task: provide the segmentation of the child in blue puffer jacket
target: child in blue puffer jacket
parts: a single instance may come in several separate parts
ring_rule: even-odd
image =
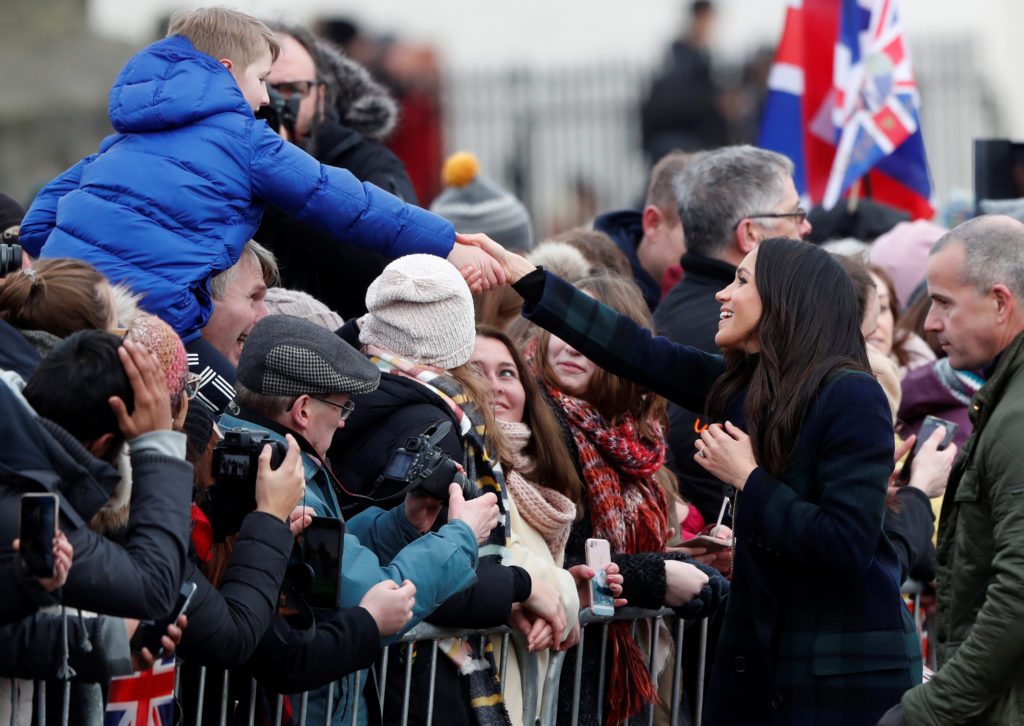
[[[126,63],[109,94],[109,116],[116,133],[103,141],[99,150],[51,181],[37,196],[20,228],[21,243],[32,256],[77,258],[90,262],[114,282],[124,283],[143,296],[142,307],[170,323],[187,344],[197,341],[213,310],[209,278],[233,265],[257,228],[266,203],[272,203],[294,217],[322,227],[336,237],[393,258],[416,252],[446,257],[459,268],[475,267],[484,287],[504,282],[503,272],[477,247],[456,243],[453,225],[370,184],[362,184],[346,170],[325,166],[279,136],[253,112],[269,102],[265,80],[280,48],[271,31],[261,22],[238,11],[213,7],[179,13],[172,19],[168,37],[145,48]]]

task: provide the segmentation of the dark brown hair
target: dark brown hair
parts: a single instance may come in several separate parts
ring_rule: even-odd
[[[42,330],[62,338],[80,330],[106,330],[112,317],[111,300],[99,291],[106,278],[87,262],[66,258],[49,258],[38,261],[31,268],[7,275],[0,289],[0,317],[15,327],[24,330]]]
[[[591,275],[617,275],[632,279],[633,273],[629,260],[608,235],[602,232],[582,227],[578,227],[566,231],[550,239],[566,243],[578,249],[591,264]]]
[[[725,352],[726,372],[712,385],[707,402],[708,418],[721,421],[735,398],[745,394],[745,412],[756,461],[777,477],[786,468],[809,409],[827,380],[844,368],[871,373],[860,328],[862,319],[850,277],[833,257],[819,247],[798,240],[775,238],[763,241],[758,247],[754,275],[763,310],[756,330],[760,351],[752,355],[734,349]],[[822,291],[828,291],[829,304],[822,304]]]
[[[906,326],[908,322],[900,308],[893,281],[888,273],[884,268],[871,264],[869,268],[870,272],[878,277],[885,284],[889,299],[889,306],[893,319],[892,342],[891,356],[895,358],[899,366],[903,367],[907,366],[911,359],[911,353],[906,349],[906,344],[911,334],[917,332],[911,327]],[[923,331],[923,322],[930,304],[930,300],[927,295],[922,295],[928,304],[924,305],[924,316],[921,316],[921,335],[935,351],[937,356],[941,357],[945,355],[933,334],[928,334]],[[906,321],[901,325],[901,318]]]
[[[635,417],[639,434],[647,439],[662,436],[667,419],[667,403],[665,399],[630,381],[612,374],[600,368],[596,368],[588,384],[588,389],[581,397],[596,408],[608,422],[614,424],[627,412]],[[637,285],[630,279],[614,275],[598,275],[578,281],[576,286],[601,302],[646,328],[652,328],[653,324],[649,310]],[[551,333],[542,329],[536,336],[537,346],[533,361],[538,376],[544,384],[559,388],[559,378],[548,362],[547,356]],[[656,431],[655,422],[662,427],[662,432]]]
[[[523,452],[534,461],[533,469],[523,474],[541,484],[562,494],[577,504],[581,502],[582,485],[572,457],[564,443],[558,423],[533,374],[508,336],[502,331],[492,326],[477,325],[477,336],[498,341],[505,346],[517,369],[519,379],[525,394],[524,420],[532,434]],[[508,460],[502,462],[507,468],[512,468],[512,462]]]

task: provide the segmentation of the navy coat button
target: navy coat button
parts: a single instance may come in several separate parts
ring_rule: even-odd
[[[776,692],[772,697],[770,703],[771,707],[775,709],[781,708],[783,700],[780,693]]]
[[[734,660],[734,670],[739,673],[742,673],[746,671],[746,659],[742,656],[737,656]]]

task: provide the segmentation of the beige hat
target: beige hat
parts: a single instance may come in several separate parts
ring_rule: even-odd
[[[269,315],[289,315],[305,319],[332,331],[336,330],[344,325],[344,320],[336,313],[319,300],[303,291],[278,287],[271,287],[267,289],[265,304]]]
[[[400,356],[447,370],[463,365],[470,359],[475,343],[474,306],[469,288],[457,269],[444,259],[430,255],[417,254],[402,257],[390,263],[368,288],[366,296],[367,315],[360,320],[360,339],[363,344],[375,345]]]

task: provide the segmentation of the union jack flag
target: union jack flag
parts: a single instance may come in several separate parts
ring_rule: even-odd
[[[916,218],[932,216],[932,190],[918,116],[919,98],[896,0],[788,0],[786,25],[769,79],[769,96],[761,128],[760,145],[784,153],[794,161],[797,189],[811,201],[831,208],[859,178],[869,177],[874,199],[909,210]]]
[[[175,662],[173,657],[158,661],[149,669],[130,676],[113,678],[110,685],[109,698],[103,726],[168,726],[174,723],[174,702]]]

